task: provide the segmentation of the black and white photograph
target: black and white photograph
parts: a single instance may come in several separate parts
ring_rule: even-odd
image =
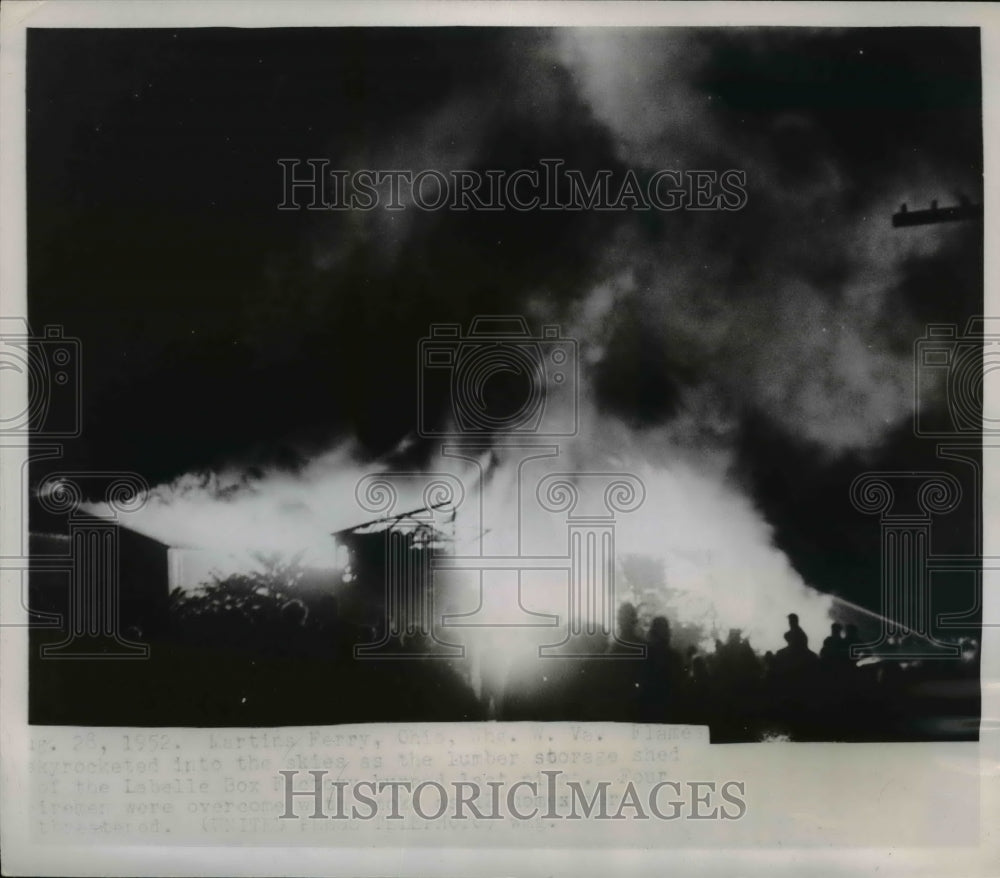
[[[27,48],[28,319],[48,375],[69,359],[37,419],[39,455],[30,461],[31,610],[30,721],[44,724],[245,726],[417,720],[608,720],[707,724],[717,741],[968,739],[978,736],[978,521],[983,323],[982,139],[979,46],[976,30],[590,29],[29,30]],[[43,453],[51,432],[72,431],[57,456]]]
[[[610,724],[700,728],[712,748],[979,742],[989,721],[982,709],[985,608],[985,455],[994,422],[986,400],[999,327],[985,303],[984,53],[979,26],[699,26],[387,25],[322,26],[144,26],[142,18],[117,26],[24,27],[24,311],[3,311],[0,368],[27,389],[2,405],[3,448],[19,453],[5,498],[21,497],[22,532],[6,536],[1,567],[19,595],[28,727],[134,731],[155,743],[157,730],[289,730],[374,724]]]

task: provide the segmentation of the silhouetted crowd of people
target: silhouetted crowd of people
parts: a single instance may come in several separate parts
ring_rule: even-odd
[[[794,613],[789,615],[784,648],[760,656],[740,630],[733,629],[709,651],[695,645],[675,648],[670,620],[660,614],[643,626],[632,603],[619,605],[615,635],[589,634],[571,644],[570,657],[540,657],[534,646],[513,657],[510,642],[470,648],[464,658],[411,658],[401,661],[391,655],[358,660],[354,648],[375,643],[382,631],[344,616],[336,596],[326,594],[307,601],[261,587],[259,580],[237,578],[220,582],[198,594],[175,595],[165,633],[152,646],[148,661],[36,663],[31,682],[50,693],[31,721],[144,725],[252,726],[392,721],[562,720],[708,724],[713,742],[771,740],[875,740],[977,738],[979,717],[978,656],[975,642],[965,640],[962,660],[920,662],[861,658],[864,648],[855,625],[833,623],[817,654]],[[435,646],[415,632],[387,645],[418,654]]]
[[[663,616],[654,617],[643,637],[634,605],[626,603],[619,608],[617,634],[602,654],[567,661],[567,667],[557,670],[546,660],[531,662],[510,677],[508,689],[495,715],[502,719],[578,719],[710,725],[713,742],[777,739],[804,740],[867,740],[933,737],[947,716],[951,734],[960,734],[956,725],[966,721],[970,738],[977,734],[979,707],[977,652],[974,640],[962,640],[962,657],[941,661],[903,661],[882,655],[864,657],[865,646],[855,625],[833,622],[818,654],[814,652],[796,614],[789,614],[784,648],[759,656],[739,629],[731,629],[726,640],[716,639],[710,653],[690,645],[682,652],[672,648],[670,620]],[[645,645],[644,658],[616,661],[610,659],[628,652],[628,643]],[[946,686],[928,686],[929,681],[948,681]]]

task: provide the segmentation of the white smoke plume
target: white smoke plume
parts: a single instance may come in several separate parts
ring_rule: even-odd
[[[708,54],[705,33],[566,29],[556,35],[557,50],[595,114],[614,133],[621,160],[632,167],[732,168],[746,172],[750,220],[723,214],[683,217],[654,239],[628,226],[606,248],[606,268],[590,295],[621,308],[629,303],[666,350],[709,366],[697,380],[726,394],[734,407],[754,406],[791,432],[833,453],[872,447],[913,411],[913,373],[911,341],[920,335],[920,327],[901,316],[897,287],[908,259],[932,255],[959,231],[935,228],[901,236],[888,221],[901,200],[919,203],[942,191],[942,175],[917,158],[865,194],[862,207],[847,207],[851,172],[828,155],[815,122],[803,114],[785,113],[762,128],[719,111],[712,94],[694,89],[692,80]],[[783,142],[793,139],[813,172],[791,178],[786,170]],[[770,33],[758,37],[761,52],[784,37]],[[592,324],[603,331],[614,327],[613,319]]]
[[[910,415],[913,387],[911,350],[901,341],[918,336],[918,328],[895,318],[895,290],[907,260],[931,254],[948,242],[947,230],[894,235],[887,220],[901,195],[916,202],[937,191],[935,175],[918,163],[867,194],[861,207],[845,205],[849,171],[819,148],[823,133],[802,113],[773,118],[763,130],[720,115],[695,78],[709,51],[703,37],[693,33],[559,30],[517,52],[509,86],[520,92],[526,120],[543,127],[560,101],[554,69],[568,74],[579,99],[610,136],[620,162],[634,168],[733,168],[746,171],[749,200],[746,214],[672,215],[653,233],[635,223],[618,223],[596,244],[599,267],[572,304],[559,303],[543,289],[512,293],[512,300],[534,323],[562,323],[566,335],[579,340],[581,357],[581,431],[538,471],[631,472],[645,485],[645,504],[616,523],[617,554],[653,557],[664,565],[663,587],[681,593],[678,621],[744,630],[758,650],[781,648],[786,613],[796,612],[816,642],[827,630],[832,601],[806,584],[774,542],[772,527],[733,477],[734,433],[742,415],[752,410],[832,456],[877,447],[889,431]],[[238,472],[186,477],[158,488],[131,525],[173,545],[210,546],[228,551],[309,549],[317,562],[331,559],[331,533],[366,519],[353,498],[358,479],[390,464],[362,465],[348,442],[293,473],[274,470],[254,479]],[[474,166],[479,136],[498,104],[460,93],[390,144],[356,151],[357,165],[448,169]],[[670,416],[631,421],[600,396],[600,376],[630,368],[630,332],[652,339],[667,366],[654,380],[670,381],[673,366],[682,367]],[[319,222],[312,268],[327,271],[360,242],[376,242],[390,262],[421,219],[413,210],[392,216],[377,212]],[[558,522],[520,521],[513,458],[498,448],[483,484],[453,460],[436,459],[427,468],[458,472],[498,515],[493,539],[510,545],[516,522],[556,550],[564,538]],[[789,176],[780,156],[790,140],[800,144],[812,168],[807,185]],[[561,611],[565,593],[555,589],[529,608],[539,612]],[[619,586],[642,591],[643,583],[622,581]]]

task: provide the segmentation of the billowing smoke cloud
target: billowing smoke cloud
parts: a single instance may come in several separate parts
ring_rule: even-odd
[[[452,474],[463,487],[463,501],[450,532],[456,551],[469,552],[471,547],[503,554],[561,555],[566,553],[566,519],[542,509],[533,495],[536,484],[549,473],[578,473],[584,503],[603,492],[603,482],[588,488],[587,473],[635,475],[643,486],[644,502],[634,513],[616,515],[616,556],[618,564],[618,593],[671,589],[677,621],[701,627],[705,636],[740,627],[760,649],[781,647],[785,613],[797,611],[806,629],[818,633],[825,628],[831,600],[806,587],[782,553],[771,544],[771,531],[745,495],[725,475],[725,460],[716,452],[678,449],[669,431],[653,430],[638,434],[612,416],[597,420],[576,439],[561,445],[559,456],[526,469],[518,491],[517,455],[500,449],[483,461],[483,472],[456,459],[436,458],[427,470]],[[418,509],[424,502],[418,478],[409,486],[386,467],[366,467],[345,447],[313,459],[300,473],[274,472],[255,479],[235,471],[202,476],[187,475],[173,484],[155,487],[143,509],[129,515],[129,526],[177,547],[205,551],[210,567],[222,574],[254,566],[256,554],[302,555],[303,563],[321,568],[341,565],[332,532],[357,525],[373,516],[358,503],[359,485],[366,477],[382,472],[401,489],[396,512]],[[568,595],[566,573],[524,590],[525,606],[533,612],[554,614],[565,621]],[[622,565],[632,555],[663,562],[665,579],[646,582],[623,576]],[[486,510],[485,520],[479,517],[480,502]]]
[[[925,158],[904,156],[891,170],[875,150],[861,166],[836,150],[816,110],[756,112],[723,106],[725,97],[700,81],[719,49],[717,36],[703,32],[675,33],[608,29],[558,32],[557,49],[597,117],[614,133],[618,156],[629,166],[737,169],[747,172],[748,204],[739,216],[719,212],[671,216],[660,233],[649,235],[632,223],[605,248],[606,262],[591,295],[615,308],[596,324],[603,355],[596,369],[614,397],[624,384],[655,380],[629,367],[637,345],[657,348],[657,354],[641,362],[662,384],[681,383],[726,400],[733,412],[755,407],[789,431],[834,453],[875,447],[891,428],[911,415],[913,388],[912,342],[922,330],[907,312],[898,290],[904,270],[916,260],[933,256],[950,238],[939,230],[903,236],[887,222],[900,200],[920,201],[960,183],[973,192],[976,184],[970,173],[945,166],[932,174]],[[761,64],[788,44],[788,37],[768,32],[739,36]],[[676,412],[676,398],[660,393],[659,402],[631,414],[656,420]]]
[[[139,523],[149,532],[183,544],[211,539],[281,549],[324,544],[331,531],[357,522],[351,500],[358,477],[371,470],[440,465],[434,446],[413,438],[417,343],[434,321],[467,324],[478,313],[525,314],[535,323],[556,322],[581,345],[581,432],[562,446],[558,465],[576,472],[631,471],[643,480],[647,505],[619,525],[618,550],[662,559],[668,587],[711,600],[718,629],[744,628],[760,649],[780,647],[785,613],[796,611],[816,636],[824,626],[831,601],[808,588],[773,541],[773,531],[733,474],[734,445],[744,417],[760,416],[829,457],[875,449],[911,414],[913,340],[921,333],[905,288],[915,267],[948,251],[960,231],[932,229],[901,236],[888,223],[900,200],[927,201],[956,187],[977,193],[974,168],[946,159],[934,136],[911,154],[894,147],[892,124],[861,132],[846,129],[878,119],[794,97],[794,57],[848,71],[856,50],[846,35],[751,32],[564,30],[497,35],[482,74],[405,118],[336,144],[333,158],[344,167],[431,169],[536,167],[539,159],[556,155],[580,170],[735,169],[746,173],[747,205],[738,212],[494,214],[351,212],[313,218],[306,246],[244,318],[245,340],[267,361],[301,359],[329,379],[331,417],[345,447],[310,457],[297,471],[184,479],[160,487]],[[511,459],[499,448],[480,489],[495,498],[515,476]],[[757,70],[759,79],[741,90],[740,75]],[[514,518],[509,500],[495,501]]]

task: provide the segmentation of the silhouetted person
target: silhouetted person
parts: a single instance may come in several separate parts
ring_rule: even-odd
[[[648,641],[651,647],[657,651],[670,648],[671,636],[669,621],[665,616],[655,616],[651,623]]]
[[[771,692],[778,718],[789,725],[793,732],[793,736],[799,739],[807,739],[816,734],[821,722],[820,714],[824,706],[826,693],[821,685],[818,656],[808,648],[808,638],[799,626],[797,614],[790,614],[788,618],[790,628],[784,635],[786,646],[775,654],[773,664],[773,675],[771,683]]]
[[[842,635],[843,627],[840,623],[835,622],[831,624],[831,635],[824,639],[820,655],[822,660],[832,663],[836,663],[842,661],[845,657],[845,641]]]
[[[619,606],[616,616],[617,624],[617,640],[610,640],[602,649],[594,642],[595,652],[607,651],[605,655],[597,655],[569,666],[567,670],[571,675],[570,700],[577,705],[576,712],[587,720],[620,721],[636,721],[638,712],[640,680],[643,662],[632,656],[633,644],[640,644],[644,641],[639,628],[639,616],[635,605],[626,601]]]
[[[785,638],[789,646],[796,649],[800,648],[804,649],[808,649],[808,637],[799,625],[799,617],[794,613],[790,613],[787,618],[789,625],[789,630]]]
[[[636,608],[631,602],[623,602],[618,611],[617,616],[618,635],[620,640],[632,644],[641,643],[642,639],[638,626],[638,613]],[[612,651],[618,648],[618,644],[612,644]]]
[[[813,666],[818,658],[793,631],[789,630],[783,635],[787,645],[776,653],[774,659],[775,670],[782,674]]]
[[[824,640],[820,655],[823,671],[823,679],[824,697],[821,709],[825,717],[824,722],[827,730],[832,739],[850,738],[853,734],[857,712],[855,692],[856,684],[856,669],[849,655],[849,647],[847,639],[843,635],[843,626],[836,622],[831,624],[831,634]]]
[[[681,689],[683,680],[683,667],[679,655],[671,648],[671,633],[669,621],[663,616],[657,616],[652,620],[647,641],[647,654],[639,680],[639,719],[648,722],[666,722],[676,715],[676,701]]]
[[[749,672],[750,676],[756,677],[756,665],[757,659],[749,640],[743,637],[741,629],[730,629],[726,646],[726,650],[734,664],[744,672]]]
[[[716,653],[714,658],[716,713],[722,724],[719,730],[719,740],[745,740],[750,733],[750,726],[759,710],[759,692],[761,681],[761,670],[760,663],[749,641],[743,638],[741,629],[730,629],[725,643],[716,640]]]
[[[758,660],[749,641],[743,638],[741,629],[730,629],[726,643],[716,640],[716,654],[715,658],[716,672],[729,689],[737,689],[757,681],[761,675]]]

